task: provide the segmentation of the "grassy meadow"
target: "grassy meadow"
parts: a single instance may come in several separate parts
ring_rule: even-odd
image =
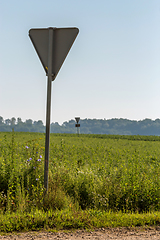
[[[43,176],[44,178],[44,155],[45,135],[42,133],[36,133],[0,132],[0,231],[14,231],[31,229],[32,230],[46,228],[82,228],[116,226],[127,226],[156,225],[160,224],[160,137],[148,136],[130,136],[108,135],[88,135],[62,134],[51,134],[50,139],[49,183],[49,190],[47,195],[44,199]]]

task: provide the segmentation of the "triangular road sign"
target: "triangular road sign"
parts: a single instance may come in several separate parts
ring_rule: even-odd
[[[67,55],[75,39],[78,34],[79,30],[78,28],[52,28],[53,30],[53,43],[52,50],[53,48],[52,59],[52,68],[53,80],[55,79]],[[50,28],[45,28],[43,29],[30,29],[29,32],[29,37],[30,37],[33,44],[42,64],[47,75],[48,73],[48,69],[49,41],[49,29],[52,29]]]
[[[80,117],[75,117],[75,119],[77,123],[77,125],[80,119]]]

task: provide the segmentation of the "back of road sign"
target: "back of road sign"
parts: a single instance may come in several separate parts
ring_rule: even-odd
[[[80,119],[80,117],[75,117],[75,119],[77,123],[77,125]]]
[[[33,44],[42,64],[45,70],[46,74],[48,74],[48,58],[49,50],[48,52],[49,40],[49,29],[53,29],[53,39],[52,68],[53,80],[55,79],[67,55],[75,39],[78,34],[79,30],[78,28],[45,28],[43,29],[30,29],[29,32],[29,37],[30,37]]]

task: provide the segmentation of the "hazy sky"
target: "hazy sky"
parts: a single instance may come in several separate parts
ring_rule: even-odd
[[[79,34],[52,86],[51,122],[57,122],[61,123],[72,119],[76,116],[80,116],[82,119],[87,118],[107,119],[116,118],[125,118],[133,120],[141,120],[145,118],[149,118],[153,119],[160,118],[160,0],[154,0],[53,0],[4,0],[0,0],[0,114],[4,119],[14,117],[21,117],[24,122],[26,119],[41,120],[45,123],[46,110],[47,80],[44,70],[30,40],[28,33],[29,29],[34,28],[63,27],[79,27]]]

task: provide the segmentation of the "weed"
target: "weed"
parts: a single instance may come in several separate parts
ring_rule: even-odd
[[[159,138],[148,137],[134,138],[127,139],[123,136],[99,136],[81,135],[78,138],[74,135],[51,134],[50,145],[49,174],[49,188],[47,196],[44,198],[43,176],[44,172],[44,144],[45,138],[44,134],[32,133],[19,133],[12,131],[12,133],[0,133],[0,170],[0,213],[5,214],[22,213],[29,214],[34,211],[40,211],[43,213],[51,211],[70,211],[75,213],[92,209],[92,211],[108,212],[137,213],[144,213],[158,211],[160,210],[160,143]],[[40,222],[38,226],[43,226]]]

